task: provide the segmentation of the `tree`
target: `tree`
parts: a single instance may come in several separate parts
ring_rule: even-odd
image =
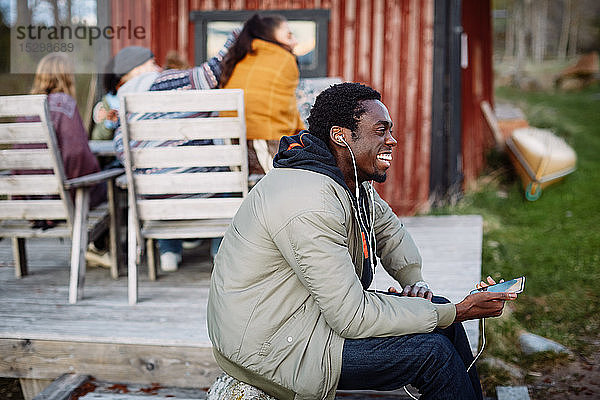
[[[72,25],[72,0],[67,0],[63,1],[57,0],[45,0],[51,7],[53,15],[54,26],[68,25]]]
[[[531,9],[531,15],[532,19],[531,23],[532,29],[531,41],[532,57],[535,63],[539,63],[543,62],[545,56],[547,39],[548,4],[547,0],[536,0]]]
[[[17,26],[26,26],[31,25],[32,21],[32,11],[28,7],[28,1],[17,1],[17,17],[16,22]]]
[[[567,53],[567,47],[571,25],[572,0],[563,0],[563,16],[561,33],[557,50],[557,58],[561,60],[565,60]]]
[[[515,0],[514,7],[514,18],[516,41],[517,48],[516,49],[515,76],[514,75],[515,83],[518,85],[522,79],[522,77],[525,61],[527,56],[526,39],[525,9],[525,0]]]
[[[514,1],[508,0],[506,3],[506,24],[505,37],[504,60],[508,60],[514,58],[515,46],[515,23],[513,13],[514,15]]]
[[[568,56],[572,59],[577,53],[577,49],[579,28],[581,16],[579,4],[579,2],[575,2],[577,3],[573,5],[573,9],[571,11],[571,19],[569,35]]]

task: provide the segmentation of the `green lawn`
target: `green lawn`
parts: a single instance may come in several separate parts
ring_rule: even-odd
[[[484,221],[482,272],[495,278],[510,278],[527,275],[526,290],[502,318],[488,320],[488,346],[484,356],[495,356],[529,369],[541,360],[521,356],[517,338],[521,329],[558,341],[578,354],[591,350],[590,339],[600,338],[600,177],[600,86],[596,85],[585,90],[576,92],[523,92],[516,89],[501,88],[496,91],[496,102],[508,101],[520,106],[532,126],[551,129],[573,146],[578,156],[577,170],[560,183],[547,187],[538,201],[530,202],[524,198],[521,185],[505,154],[490,154],[489,167],[480,180],[477,190],[467,194],[456,206],[433,211],[434,214],[482,214]]]

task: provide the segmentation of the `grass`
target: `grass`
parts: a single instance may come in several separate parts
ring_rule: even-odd
[[[578,92],[525,92],[510,88],[498,88],[495,101],[509,101],[519,106],[525,113],[529,122],[533,126],[550,129],[563,138],[574,148],[578,156],[577,170],[559,183],[546,188],[538,201],[530,202],[524,198],[522,188],[506,155],[492,152],[488,159],[488,170],[480,179],[477,190],[467,194],[456,206],[435,210],[434,214],[481,214],[484,219],[482,273],[497,278],[510,278],[527,275],[526,291],[517,300],[509,305],[511,311],[501,318],[489,320],[488,328],[488,346],[484,355],[497,357],[528,369],[550,364],[560,365],[560,357],[547,355],[543,357],[524,357],[518,344],[518,333],[525,330],[556,341],[581,354],[593,349],[592,341],[600,339],[600,199],[600,86],[596,85]]]

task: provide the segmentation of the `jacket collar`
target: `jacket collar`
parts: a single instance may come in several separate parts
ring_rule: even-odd
[[[283,136],[280,141],[278,153],[275,155],[273,163],[275,168],[291,168],[308,170],[328,176],[334,180],[349,192],[350,191],[344,180],[343,174],[339,168],[333,155],[325,143],[319,138],[304,130],[298,134],[291,136]]]
[[[267,50],[273,52],[281,51],[293,55],[292,53],[280,45],[276,43],[257,38],[252,40],[252,50],[255,51]]]

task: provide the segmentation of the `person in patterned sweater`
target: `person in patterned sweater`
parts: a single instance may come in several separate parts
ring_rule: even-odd
[[[117,96],[121,97],[125,94],[149,91],[182,90],[202,90],[218,88],[221,75],[221,65],[224,57],[238,35],[238,31],[234,31],[229,36],[225,44],[216,56],[198,66],[185,70],[171,69],[163,71],[156,63],[152,50],[138,46],[125,47],[117,53],[113,60],[113,74],[117,83]],[[177,239],[160,239],[158,241],[161,271],[176,271],[182,259],[184,241]],[[133,141],[129,144],[132,148],[143,147],[154,147],[200,145],[212,144],[213,140],[195,140],[193,141]],[[225,167],[201,167],[185,168],[168,168],[147,170],[137,169],[135,173],[164,173],[203,172],[221,170]],[[190,113],[170,112],[172,113],[154,113],[130,115],[129,119],[150,119],[183,118],[193,115]],[[123,138],[121,128],[117,126],[113,140],[117,157],[123,161]],[[212,238],[211,243],[210,255],[214,258],[220,244],[221,238]],[[210,193],[195,196],[211,197]],[[208,117],[211,113],[204,113]]]

